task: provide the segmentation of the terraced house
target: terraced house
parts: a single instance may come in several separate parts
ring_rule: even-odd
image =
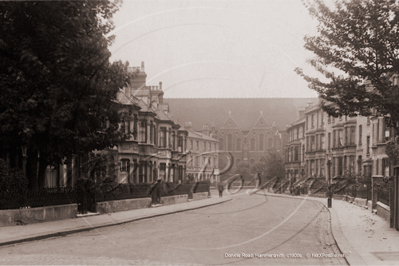
[[[394,167],[386,154],[386,144],[395,134],[394,129],[387,126],[386,122],[389,117],[381,117],[374,110],[372,116],[367,117],[359,116],[353,117],[347,116],[333,117],[323,112],[319,104],[314,105],[310,103],[300,113],[300,117],[286,128],[289,136],[289,141],[285,148],[285,167],[287,179],[295,186],[301,185],[306,188],[309,193],[325,192],[328,184],[334,184],[334,193],[351,196],[358,199],[371,209],[376,210],[378,214],[390,221],[393,227],[394,205],[399,206],[397,193],[393,188]],[[300,158],[300,150],[304,156],[304,162]],[[304,130],[304,136],[300,134],[302,126]]]

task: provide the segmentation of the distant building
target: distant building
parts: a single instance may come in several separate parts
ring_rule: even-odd
[[[188,152],[187,165],[187,169],[186,171],[187,175],[192,175],[199,180],[207,179],[211,179],[211,181],[215,181],[212,177],[219,172],[218,165],[218,141],[210,136],[209,126],[204,124],[204,129],[202,133],[193,131],[192,127],[191,122],[186,122],[184,128],[188,131],[187,144]]]

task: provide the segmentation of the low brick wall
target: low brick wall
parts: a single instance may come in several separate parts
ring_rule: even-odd
[[[117,200],[100,202],[96,203],[97,212],[101,214],[116,212],[127,211],[137,209],[146,208],[151,206],[151,198],[135,198],[137,199],[133,199]]]
[[[198,193],[193,193],[193,200],[200,200],[208,198],[208,192],[202,192]]]
[[[367,199],[359,198],[355,198],[354,200],[354,204],[358,206],[363,207],[367,206]]]
[[[161,199],[161,203],[164,205],[170,205],[174,204],[183,203],[188,201],[188,195],[186,194],[182,194],[184,195],[178,195],[162,197]],[[194,193],[193,195],[197,194],[198,193]]]
[[[8,210],[0,210],[0,226],[10,226],[20,224],[27,224],[38,223],[48,221],[60,220],[67,219],[76,218],[77,212],[77,204],[67,204],[65,205],[61,205],[42,207],[24,209]]]
[[[147,197],[147,198],[128,199],[124,200],[119,200],[99,202],[97,204],[97,211],[101,214],[116,212],[126,211],[151,207],[152,201],[151,203],[151,198]],[[182,195],[175,195],[171,196],[161,197],[161,203],[164,205],[169,205],[187,202],[188,201],[188,197],[187,193]],[[194,197],[200,198],[196,195],[204,193],[194,193]],[[207,196],[207,191],[206,194]]]
[[[380,202],[377,202],[376,208],[377,212],[377,215],[381,217],[387,221],[389,222],[390,220],[390,207]]]

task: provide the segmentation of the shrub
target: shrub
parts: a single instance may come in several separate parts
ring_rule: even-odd
[[[18,169],[19,168],[10,169],[7,163],[2,159],[0,159],[0,209],[11,208],[17,208],[24,205],[27,199],[28,185],[29,182],[27,178],[24,177],[22,170]]]

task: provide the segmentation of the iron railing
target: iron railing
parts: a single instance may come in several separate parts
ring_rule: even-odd
[[[5,202],[3,201],[0,205],[0,209],[12,209],[29,208],[50,206],[70,204],[77,203],[76,190],[72,187],[62,187],[58,188],[44,188],[36,190],[27,191],[26,195],[18,195],[17,200],[10,200]]]
[[[99,191],[80,191],[78,194],[76,188],[72,187],[48,188],[43,188],[39,190],[28,191],[25,195],[21,195],[10,200],[4,201],[0,201],[0,209],[15,209],[40,207],[78,203],[79,207],[91,210],[96,202],[100,202],[112,200],[118,200],[150,197],[150,193],[149,189],[152,183],[141,183],[139,184],[120,184],[107,190]],[[166,196],[179,195],[203,192],[209,192],[210,186],[210,182],[198,182],[196,183],[185,183],[181,184],[171,183],[164,183],[164,188],[161,196]]]

